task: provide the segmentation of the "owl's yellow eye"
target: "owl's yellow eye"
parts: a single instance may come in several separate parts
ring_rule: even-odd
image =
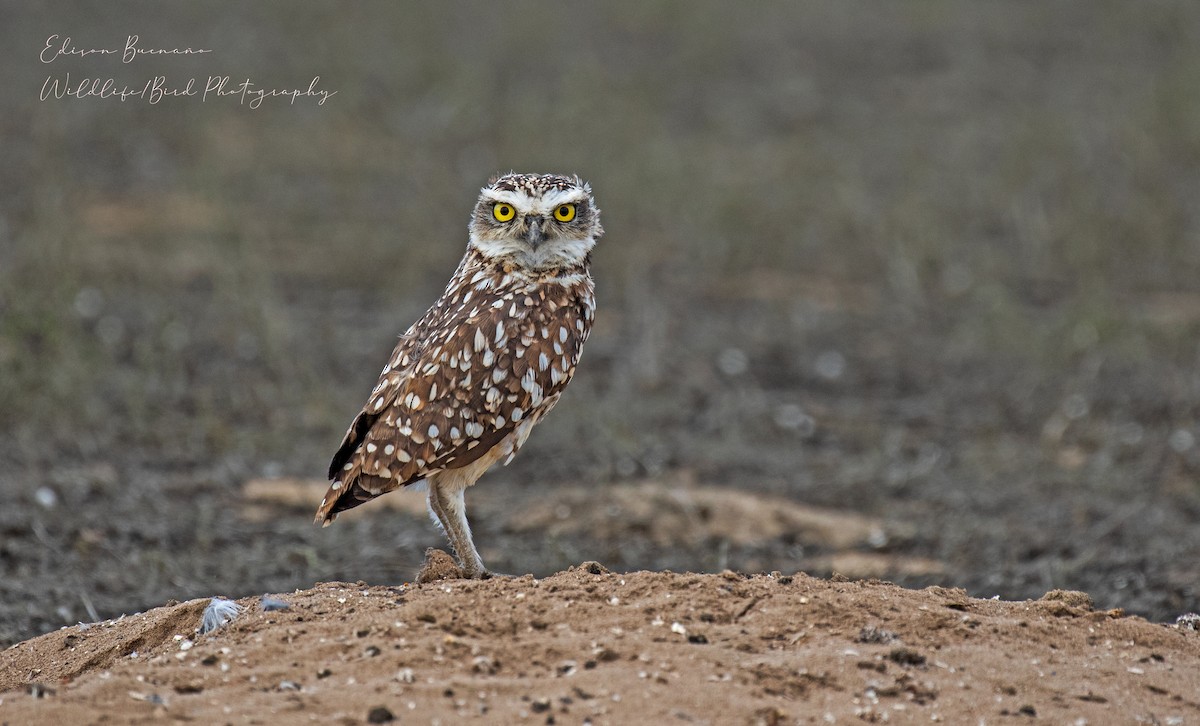
[[[493,206],[493,215],[497,221],[506,222],[512,220],[515,215],[515,210],[512,205],[505,203],[498,203]]]
[[[576,214],[576,208],[574,204],[564,204],[557,207],[554,211],[554,215],[556,219],[562,222],[568,222],[575,218]]]

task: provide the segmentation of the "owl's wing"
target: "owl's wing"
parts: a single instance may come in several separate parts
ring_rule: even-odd
[[[356,417],[330,467],[331,488],[317,514],[317,522],[328,523],[335,514],[445,469],[468,466],[500,444],[524,421],[541,416],[571,378],[591,324],[591,310],[562,289],[540,287],[529,292],[477,294],[473,291],[438,303],[401,341],[362,412]]]
[[[416,339],[415,330],[420,324],[420,320],[400,338],[381,374],[380,378],[372,392],[364,409],[354,418],[329,466],[328,478],[332,480],[338,478],[338,473],[342,470],[379,416],[379,412],[370,410],[378,403],[381,407],[392,403],[401,392],[405,378],[403,369],[397,370],[396,366],[403,360],[410,360],[419,346]]]

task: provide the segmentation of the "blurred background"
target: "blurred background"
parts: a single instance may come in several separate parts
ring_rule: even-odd
[[[838,2],[818,3],[348,3],[277,6],[243,3],[4,3],[0,15],[0,461],[0,642],[184,598],[286,591],[331,578],[394,584],[412,579],[426,546],[445,546],[414,493],[394,493],[322,529],[311,526],[327,463],[401,332],[438,296],[465,247],[467,218],[479,188],[497,170],[577,173],[592,183],[607,231],[594,256],[600,314],[574,383],[511,466],[493,471],[467,495],[478,544],[494,570],[546,574],[590,558],[617,569],[804,571],[963,587],[975,596],[1037,597],[1050,588],[1086,589],[1100,605],[1164,620],[1200,607],[1200,283],[1200,6],[1193,2]],[[263,88],[336,90],[329,100],[268,98],[255,110],[233,98],[38,99],[44,81],[67,75],[138,87],[161,74],[169,87],[222,75]],[[212,49],[206,55],[38,59],[53,33],[81,49],[139,47]]]

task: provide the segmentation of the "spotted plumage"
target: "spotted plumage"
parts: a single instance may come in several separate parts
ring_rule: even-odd
[[[493,179],[482,190],[469,225],[470,238],[466,253],[440,299],[403,334],[361,413],[354,419],[329,468],[331,485],[318,510],[315,522],[328,526],[339,513],[400,487],[428,482],[430,512],[446,532],[466,577],[480,577],[487,574],[474,546],[465,515],[463,491],[497,461],[510,462],[536,424],[555,404],[573,374],[594,318],[593,284],[589,269],[591,250],[603,232],[589,186],[576,177],[553,175],[508,174]]]

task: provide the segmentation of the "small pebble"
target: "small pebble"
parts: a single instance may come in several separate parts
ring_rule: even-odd
[[[261,599],[260,603],[262,611],[271,611],[286,610],[290,609],[290,604],[284,601],[266,596],[265,594]]]

